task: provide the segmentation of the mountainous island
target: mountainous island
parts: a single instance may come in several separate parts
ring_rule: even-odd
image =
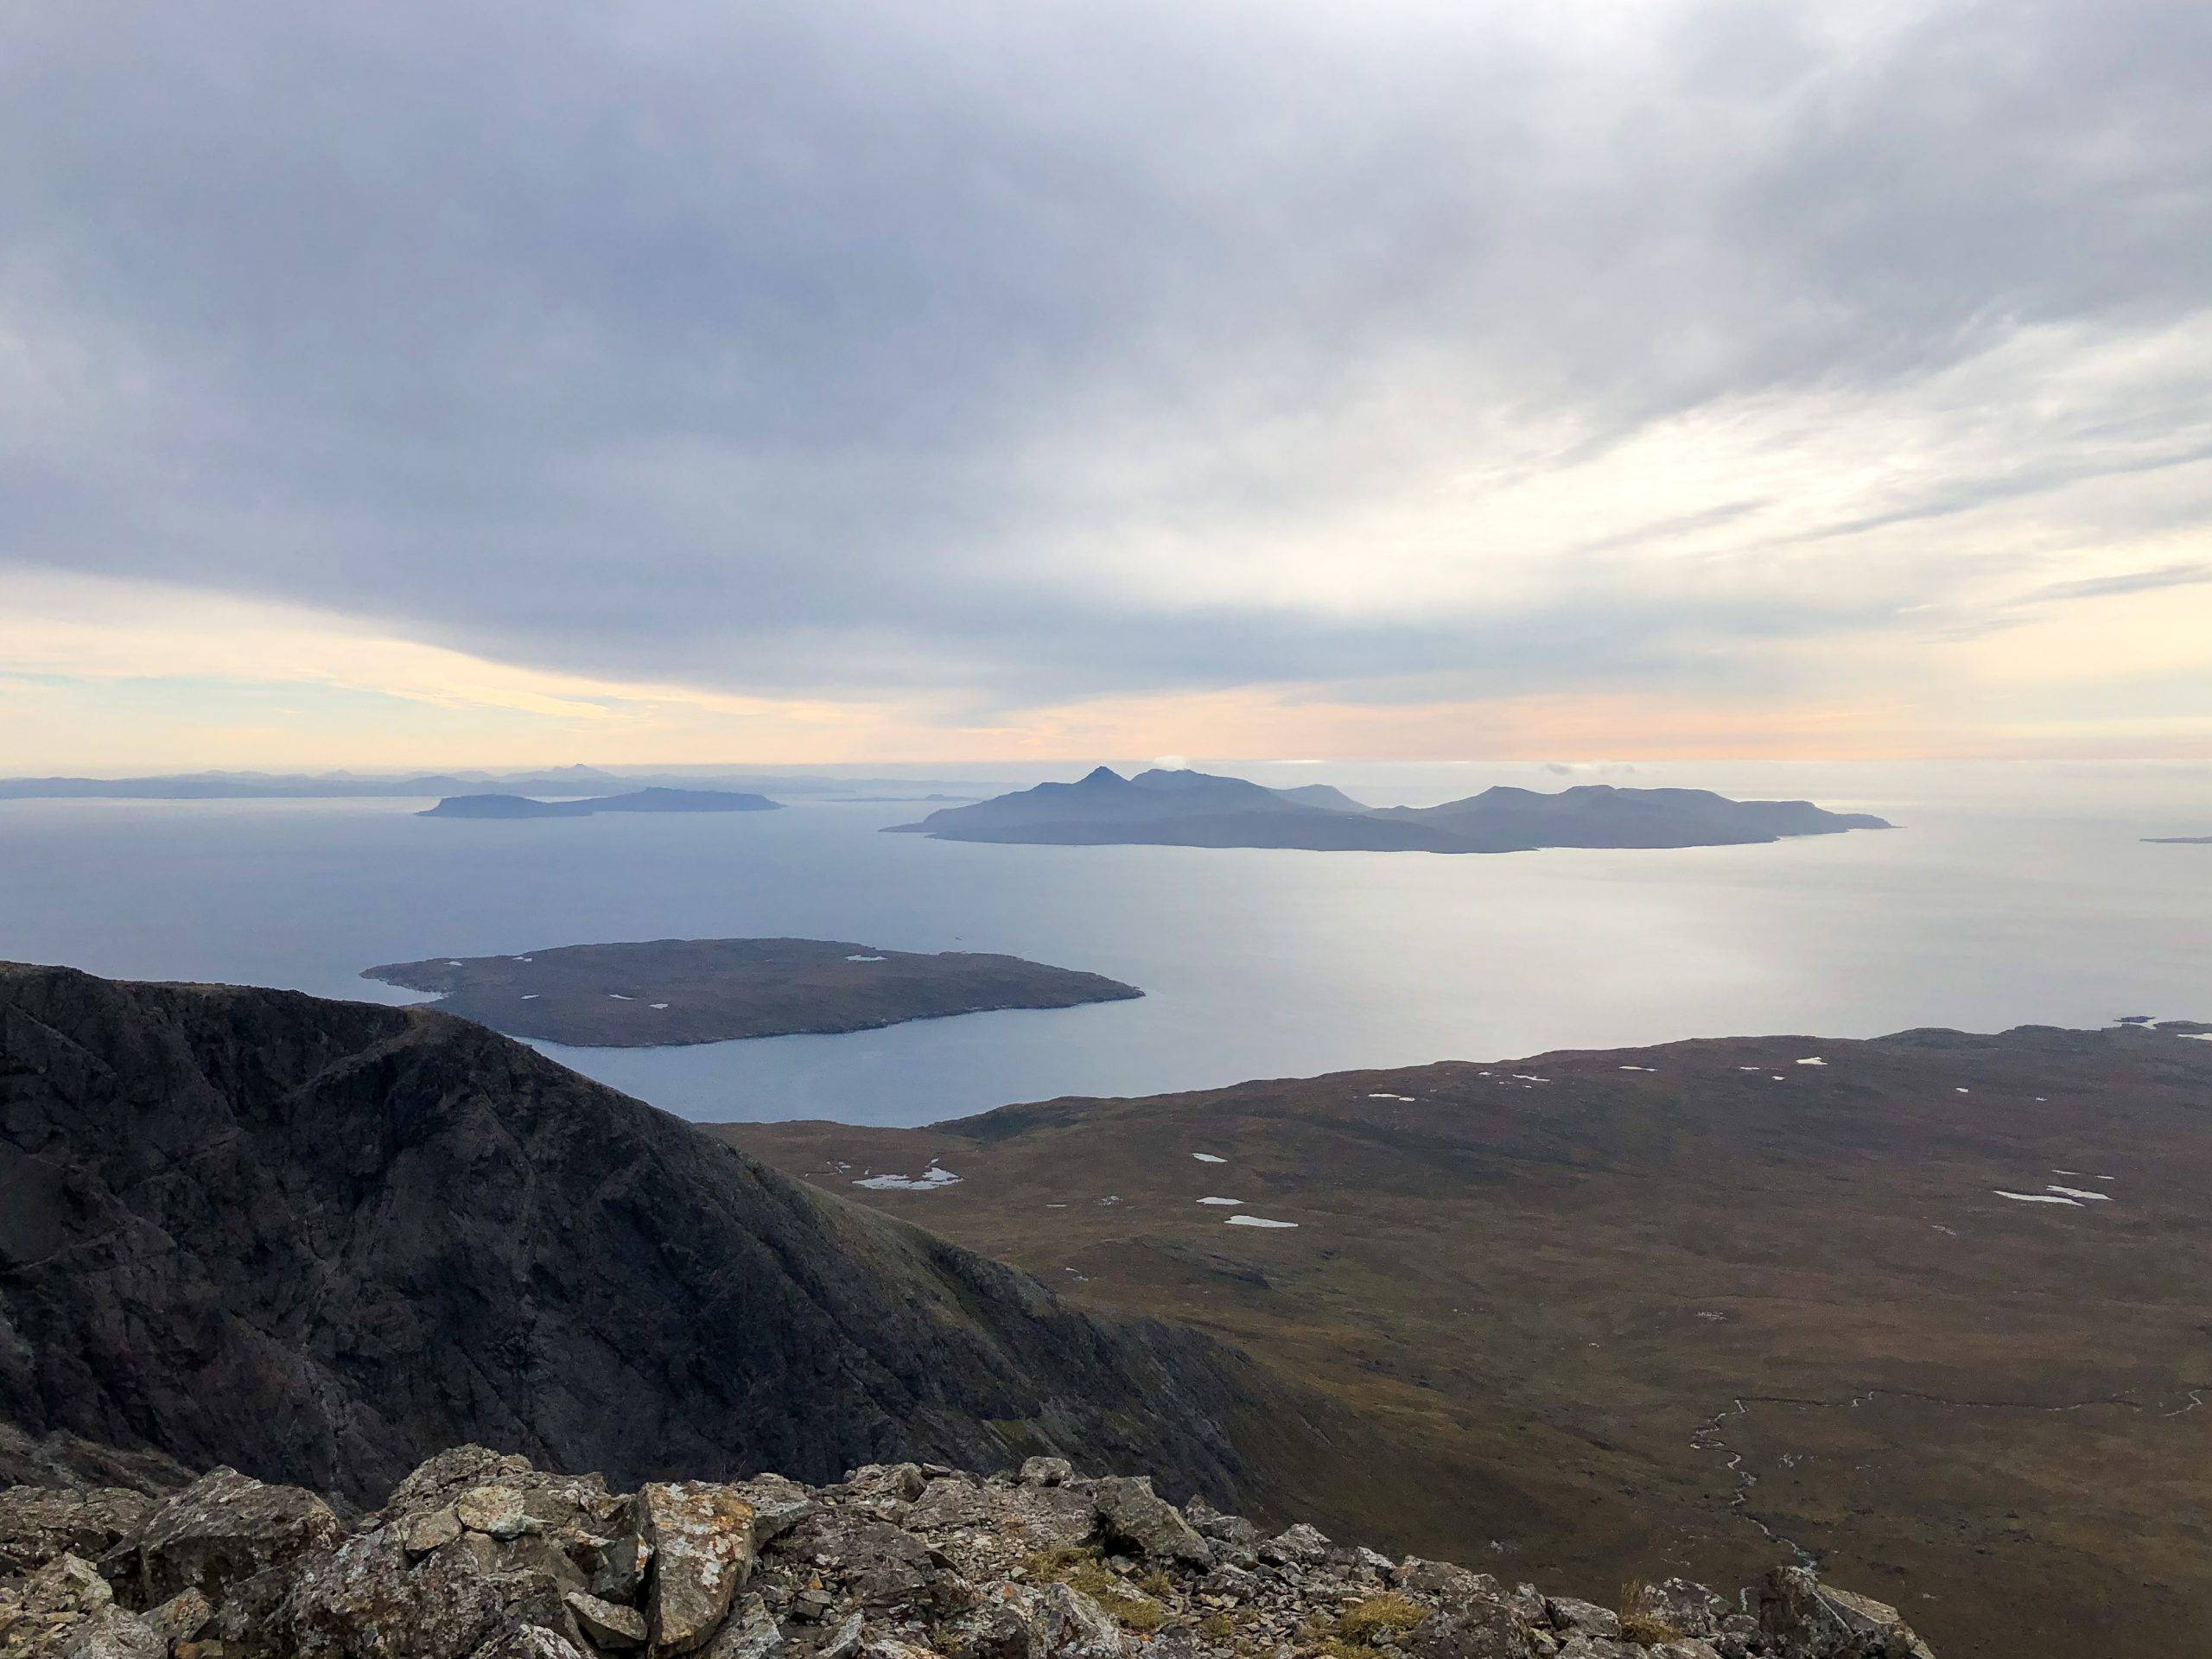
[[[286,1653],[387,1659],[579,1659],[637,1652],[732,1659],[1929,1659],[1898,1608],[1827,1585],[1770,1547],[1750,1591],[1725,1599],[1670,1570],[1680,1546],[1656,1542],[1637,1584],[1530,1586],[1516,1531],[1484,1548],[1480,1573],[1424,1558],[1426,1515],[1494,1506],[1508,1490],[1398,1451],[1402,1433],[1191,1328],[1077,1306],[1024,1274],[808,1185],[467,1020],[237,987],[114,983],[60,968],[0,967],[0,1649],[26,1659],[218,1659]]]
[[[991,1010],[1061,1008],[1140,997],[1139,988],[1101,976],[990,953],[896,951],[848,942],[788,938],[734,938],[584,944],[538,950],[520,955],[430,959],[372,967],[362,977],[439,996],[434,1007],[514,1035],[579,1046],[658,1046],[790,1034],[853,1032],[912,1020]]]
[[[2212,835],[2202,836],[2144,837],[2145,842],[2153,844],[2190,844],[2194,845],[2212,844]]]
[[[714,1132],[783,1169],[1021,1267],[1095,1311],[1189,1324],[1325,1389],[1420,1456],[1430,1475],[1397,1496],[1401,1520],[1436,1554],[1582,1585],[1680,1571],[1730,1580],[1792,1551],[1899,1605],[1945,1656],[2171,1652],[2173,1618],[2212,1628],[2212,1567],[2200,1531],[2212,1507],[2212,1025],[2169,1020],[2094,1031],[1910,1032],[1871,1042],[1796,1037],[1728,1039],[1261,1082],[1146,1100],[1051,1100],[913,1131],[821,1123],[721,1125]]]
[[[1127,779],[1103,766],[1073,784],[1048,783],[964,806],[948,808],[892,830],[957,841],[1058,845],[1138,844],[1339,850],[1497,853],[1555,848],[1657,849],[1770,842],[1783,837],[1892,827],[1872,815],[1829,812],[1804,801],[1735,801],[1707,791],[1581,785],[1548,794],[1501,785],[1463,799],[1427,808],[1370,808],[1325,785],[1277,791],[1239,779],[1157,768]]]
[[[580,817],[604,813],[665,813],[751,812],[779,810],[779,804],[765,797],[746,792],[652,787],[613,796],[547,801],[505,793],[467,794],[442,798],[436,805],[416,814],[425,817],[512,819]]]

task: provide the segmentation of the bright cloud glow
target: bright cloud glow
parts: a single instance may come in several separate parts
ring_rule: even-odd
[[[556,6],[528,16],[478,0],[335,11],[233,0],[188,16],[92,2],[0,22],[0,769],[295,761],[849,760],[1152,753],[1416,755],[2212,753],[2212,17],[2184,0],[1567,0],[1562,5],[1003,3]]]

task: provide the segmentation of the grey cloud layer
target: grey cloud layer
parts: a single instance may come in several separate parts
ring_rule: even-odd
[[[1453,441],[1399,442],[1389,388],[1417,385],[1411,417],[1563,423],[1571,462],[1684,411],[1758,394],[1908,385],[2028,324],[2158,330],[2212,298],[2212,15],[2194,3],[1942,4],[1885,30],[1782,3],[1683,6],[1600,48],[1567,39],[1604,11],[1126,4],[492,6],[387,0],[375,6],[21,7],[0,22],[0,562],[163,577],[381,617],[417,636],[547,666],[759,690],[925,685],[999,702],[1255,680],[1348,683],[1383,698],[1498,677],[1533,686],[1714,671],[1731,643],[1879,625],[1863,597],[1752,596],[1723,607],[1606,601],[1599,577],[1490,614],[1347,615],[1253,588],[1249,603],[1119,591],[1068,576],[1072,546],[1246,535],[1421,488]],[[1757,505],[1733,493],[1639,531],[1592,537],[1584,555],[1728,520]],[[1940,498],[1972,503],[2034,485],[1999,476],[1940,480]]]

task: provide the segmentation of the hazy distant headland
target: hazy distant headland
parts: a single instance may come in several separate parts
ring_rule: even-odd
[[[0,779],[0,799],[120,799],[188,800],[442,798],[482,793],[575,798],[655,789],[692,791],[741,791],[851,801],[915,800],[928,803],[975,798],[990,792],[991,785],[948,780],[841,775],[824,770],[766,772],[708,767],[616,772],[576,765],[524,772],[270,773],[257,772],[211,772],[129,778],[57,776]]]
[[[988,953],[894,951],[849,942],[793,938],[733,938],[573,945],[511,956],[428,959],[368,968],[364,978],[440,995],[435,1007],[515,1035],[579,1046],[641,1047],[715,1042],[744,1038],[869,1030],[914,1020],[993,1010],[1061,1008],[1142,996],[1139,988],[1103,976]]]
[[[2212,844],[2212,835],[2199,836],[2143,837],[2144,842],[2152,844]]]
[[[779,804],[755,793],[674,789],[656,787],[612,796],[550,801],[508,793],[467,794],[446,798],[416,816],[448,818],[504,819],[582,817],[602,813],[679,813],[766,811],[779,810]]]
[[[1278,791],[1236,778],[1154,768],[1127,779],[1103,766],[1074,784],[1049,783],[965,806],[945,809],[893,830],[945,840],[1040,844],[1160,844],[1224,848],[1494,853],[1555,848],[1657,849],[1769,842],[1785,837],[1893,827],[1871,814],[1830,812],[1805,801],[1737,801],[1702,790],[1580,785],[1549,794],[1502,785],[1462,799],[1426,808],[1367,806],[1325,785]]]

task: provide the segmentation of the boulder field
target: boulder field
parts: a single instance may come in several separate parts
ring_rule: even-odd
[[[822,1487],[766,1475],[735,1482],[666,1481],[616,1492],[601,1476],[542,1472],[525,1459],[468,1445],[435,1455],[401,1481],[379,1510],[349,1518],[322,1496],[218,1469],[165,1496],[118,1487],[19,1485],[0,1491],[0,1656],[16,1659],[573,1659],[696,1655],[702,1659],[1933,1659],[1892,1607],[1823,1585],[1802,1567],[1781,1566],[1732,1599],[1682,1580],[1626,1586],[1612,1609],[1447,1564],[1341,1545],[1303,1523],[1272,1535],[1195,1497],[1179,1510],[1141,1476],[1079,1479],[1065,1459],[1032,1457],[1017,1472],[981,1478],[935,1465],[870,1465]]]

